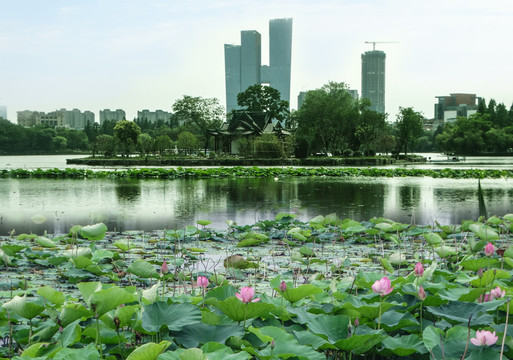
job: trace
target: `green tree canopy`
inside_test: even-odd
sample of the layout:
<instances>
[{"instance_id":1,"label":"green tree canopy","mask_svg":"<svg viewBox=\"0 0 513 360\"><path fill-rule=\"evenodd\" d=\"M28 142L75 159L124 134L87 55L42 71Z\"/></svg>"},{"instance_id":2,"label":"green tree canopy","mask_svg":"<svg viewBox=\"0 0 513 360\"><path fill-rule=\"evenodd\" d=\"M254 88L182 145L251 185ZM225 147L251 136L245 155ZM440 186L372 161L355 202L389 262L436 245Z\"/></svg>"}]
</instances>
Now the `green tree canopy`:
<instances>
[{"instance_id":1,"label":"green tree canopy","mask_svg":"<svg viewBox=\"0 0 513 360\"><path fill-rule=\"evenodd\" d=\"M289 113L289 103L286 101L281 99L281 93L276 89L271 87L258 84L255 84L237 95L237 104L249 111L260 111L268 113L271 119L275 119L281 122L286 119Z\"/></svg>"},{"instance_id":2,"label":"green tree canopy","mask_svg":"<svg viewBox=\"0 0 513 360\"><path fill-rule=\"evenodd\" d=\"M422 119L424 118L421 112L414 111L412 107L404 108L400 107L400 112L397 116L396 127L398 132L398 151L404 150L404 153L407 154L408 146L414 144L417 139L422 135L423 131Z\"/></svg>"},{"instance_id":3,"label":"green tree canopy","mask_svg":"<svg viewBox=\"0 0 513 360\"><path fill-rule=\"evenodd\" d=\"M188 123L197 129L198 133L203 137L204 143L204 148L206 153L211 136L209 130L219 128L223 122L225 115L224 107L221 106L217 98L211 98L193 97L185 95L182 99L177 100L173 105L174 117Z\"/></svg>"},{"instance_id":4,"label":"green tree canopy","mask_svg":"<svg viewBox=\"0 0 513 360\"><path fill-rule=\"evenodd\" d=\"M137 144L138 137L141 132L140 127L132 121L122 120L117 122L113 129L114 133L114 136L118 142L122 150L122 153L129 157L133 147Z\"/></svg>"},{"instance_id":5,"label":"green tree canopy","mask_svg":"<svg viewBox=\"0 0 513 360\"><path fill-rule=\"evenodd\" d=\"M190 132L184 131L179 134L177 144L178 148L186 154L190 154L197 150L199 145L199 142L196 136Z\"/></svg>"},{"instance_id":6,"label":"green tree canopy","mask_svg":"<svg viewBox=\"0 0 513 360\"><path fill-rule=\"evenodd\" d=\"M355 150L359 149L360 142L358 138L355 134L359 118L359 103L351 95L348 91L348 86L343 83L331 82L319 89L308 91L301 107L297 112L297 124L296 139L297 143L307 147L307 153L318 152L329 152L336 153L348 148Z\"/></svg>"}]
</instances>

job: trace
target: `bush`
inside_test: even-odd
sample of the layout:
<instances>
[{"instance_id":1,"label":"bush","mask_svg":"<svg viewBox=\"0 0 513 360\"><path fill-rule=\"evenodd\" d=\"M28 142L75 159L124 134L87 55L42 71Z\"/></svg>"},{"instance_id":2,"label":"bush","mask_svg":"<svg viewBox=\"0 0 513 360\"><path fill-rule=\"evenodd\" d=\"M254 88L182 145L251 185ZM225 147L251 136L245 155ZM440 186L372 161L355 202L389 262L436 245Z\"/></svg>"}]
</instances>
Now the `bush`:
<instances>
[{"instance_id":1,"label":"bush","mask_svg":"<svg viewBox=\"0 0 513 360\"><path fill-rule=\"evenodd\" d=\"M359 151L355 151L353 155L355 157L363 157L364 155L364 153L362 151L358 150Z\"/></svg>"},{"instance_id":2,"label":"bush","mask_svg":"<svg viewBox=\"0 0 513 360\"><path fill-rule=\"evenodd\" d=\"M258 158L285 158L285 152L282 145L275 135L269 134L265 134L258 137L255 141L255 156Z\"/></svg>"},{"instance_id":3,"label":"bush","mask_svg":"<svg viewBox=\"0 0 513 360\"><path fill-rule=\"evenodd\" d=\"M343 151L343 156L346 157L352 157L353 155L353 151L351 149L347 149Z\"/></svg>"}]
</instances>

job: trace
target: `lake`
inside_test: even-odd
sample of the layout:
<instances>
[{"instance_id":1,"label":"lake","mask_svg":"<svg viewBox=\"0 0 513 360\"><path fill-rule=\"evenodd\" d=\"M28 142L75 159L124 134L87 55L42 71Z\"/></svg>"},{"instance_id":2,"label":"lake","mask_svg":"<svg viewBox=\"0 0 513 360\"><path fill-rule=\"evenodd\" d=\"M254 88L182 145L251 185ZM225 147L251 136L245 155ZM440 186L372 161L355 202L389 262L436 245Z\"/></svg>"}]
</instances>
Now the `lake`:
<instances>
[{"instance_id":1,"label":"lake","mask_svg":"<svg viewBox=\"0 0 513 360\"><path fill-rule=\"evenodd\" d=\"M299 219L306 221L318 215L335 213L340 217L363 221L376 216L381 216L404 223L432 224L436 221L443 224L454 224L466 219L476 220L483 211L488 215L502 215L513 212L513 179L485 179L481 181L486 209L480 208L478 198L478 180L469 179L395 178L317 178L225 178L203 179L146 180L70 179L63 180L45 179L0 179L0 234L4 235L12 231L41 233L46 230L50 233L65 233L74 224L86 225L98 222L105 222L109 229L118 231L133 230L173 229L195 224L199 220L213 220L212 228L226 228L225 220L230 219L241 225L252 224L260 220L273 219L278 212L295 213ZM66 168L64 159L70 155L53 157L0 157L0 168ZM505 160L502 166L513 167Z\"/></svg>"}]
</instances>

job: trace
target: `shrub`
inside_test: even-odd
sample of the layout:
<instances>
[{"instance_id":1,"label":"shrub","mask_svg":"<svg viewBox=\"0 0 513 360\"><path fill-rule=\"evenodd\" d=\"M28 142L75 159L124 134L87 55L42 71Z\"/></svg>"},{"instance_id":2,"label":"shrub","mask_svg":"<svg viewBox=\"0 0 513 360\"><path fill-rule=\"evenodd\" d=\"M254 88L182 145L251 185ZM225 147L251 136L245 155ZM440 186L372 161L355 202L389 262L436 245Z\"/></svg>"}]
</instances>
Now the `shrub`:
<instances>
[{"instance_id":1,"label":"shrub","mask_svg":"<svg viewBox=\"0 0 513 360\"><path fill-rule=\"evenodd\" d=\"M343 151L343 156L346 157L352 157L353 155L353 151L351 149L347 149Z\"/></svg>"},{"instance_id":2,"label":"shrub","mask_svg":"<svg viewBox=\"0 0 513 360\"><path fill-rule=\"evenodd\" d=\"M358 150L354 152L353 156L356 157L363 157L364 155L364 153L362 151Z\"/></svg>"}]
</instances>

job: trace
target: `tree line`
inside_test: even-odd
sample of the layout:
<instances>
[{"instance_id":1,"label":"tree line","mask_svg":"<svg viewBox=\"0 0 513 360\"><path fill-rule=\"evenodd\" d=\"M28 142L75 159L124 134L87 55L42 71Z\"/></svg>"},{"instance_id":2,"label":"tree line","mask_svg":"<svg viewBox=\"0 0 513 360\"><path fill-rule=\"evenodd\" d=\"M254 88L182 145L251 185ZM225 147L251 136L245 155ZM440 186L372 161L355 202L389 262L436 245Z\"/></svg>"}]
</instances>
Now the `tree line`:
<instances>
[{"instance_id":1,"label":"tree line","mask_svg":"<svg viewBox=\"0 0 513 360\"><path fill-rule=\"evenodd\" d=\"M291 156L304 157L315 155L352 156L373 155L377 153L406 153L416 151L441 151L460 154L477 155L486 153L509 154L513 149L513 105L508 112L505 104L498 104L492 99L487 105L484 99L480 99L477 112L467 118L461 117L431 131L423 130L424 115L410 107L400 108L394 123L388 120L387 115L371 110L369 99L354 99L344 83L331 82L318 89L307 91L300 109L290 112L287 101L281 100L278 90L268 86L254 85L238 95L237 100L240 108L249 111L264 112L277 121L292 134L285 142L269 134L252 139L246 137L238 141L242 155L255 156L255 148L261 154L279 157ZM200 148L204 154L213 149L212 129L218 129L226 119L230 121L232 114L227 115L217 99L188 96L174 101L172 118L151 122L144 118L131 121L105 121L101 124L89 122L83 130L38 126L25 128L0 118L0 154L43 154L81 152L90 152L95 156L129 155L136 151L143 156L151 155L188 154L197 153Z\"/></svg>"}]
</instances>

